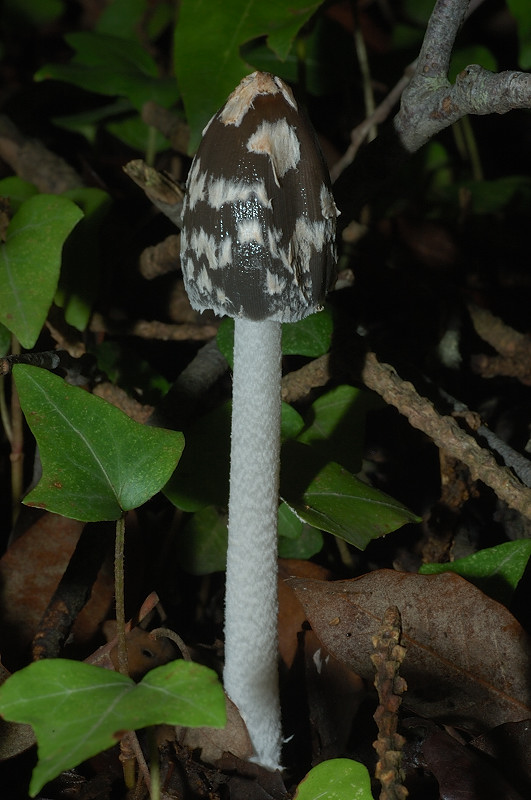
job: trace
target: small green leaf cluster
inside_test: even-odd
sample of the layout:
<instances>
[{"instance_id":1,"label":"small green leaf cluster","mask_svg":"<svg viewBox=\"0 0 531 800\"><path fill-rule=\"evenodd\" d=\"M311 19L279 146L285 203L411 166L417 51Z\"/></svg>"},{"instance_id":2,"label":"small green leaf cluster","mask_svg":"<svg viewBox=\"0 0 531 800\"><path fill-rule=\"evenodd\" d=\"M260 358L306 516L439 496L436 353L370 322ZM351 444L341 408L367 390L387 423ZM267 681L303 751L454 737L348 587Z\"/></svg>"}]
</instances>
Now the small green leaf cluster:
<instances>
[{"instance_id":1,"label":"small green leaf cluster","mask_svg":"<svg viewBox=\"0 0 531 800\"><path fill-rule=\"evenodd\" d=\"M0 688L0 708L4 719L32 724L38 743L38 762L33 772L30 787L30 796L35 796L44 785L63 771L71 768L116 744L128 730L136 730L158 724L222 728L226 721L224 692L215 673L206 667L187 661L178 660L153 669L137 684L130 678L114 671L80 662L62 659L47 659L35 662L12 675Z\"/></svg>"}]
</instances>

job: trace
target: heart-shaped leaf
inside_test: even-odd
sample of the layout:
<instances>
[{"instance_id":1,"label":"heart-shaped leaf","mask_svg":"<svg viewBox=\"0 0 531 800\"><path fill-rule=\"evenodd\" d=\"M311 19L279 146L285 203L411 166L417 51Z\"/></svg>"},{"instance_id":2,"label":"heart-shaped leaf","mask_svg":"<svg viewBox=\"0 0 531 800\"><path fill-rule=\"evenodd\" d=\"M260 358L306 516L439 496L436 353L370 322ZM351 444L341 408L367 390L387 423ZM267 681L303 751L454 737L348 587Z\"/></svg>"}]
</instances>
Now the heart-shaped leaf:
<instances>
[{"instance_id":1,"label":"heart-shaped leaf","mask_svg":"<svg viewBox=\"0 0 531 800\"><path fill-rule=\"evenodd\" d=\"M37 506L73 519L91 521L118 519L124 511L139 507L162 488L173 472L184 447L184 439L181 433L142 425L132 420L119 409L79 388L68 385L60 378L44 370L26 365L15 365L14 372L23 412L39 445L43 471L41 480L25 499L27 505Z\"/></svg>"},{"instance_id":2,"label":"heart-shaped leaf","mask_svg":"<svg viewBox=\"0 0 531 800\"><path fill-rule=\"evenodd\" d=\"M427 576L390 570L378 570L352 580L333 582L294 578L287 581L296 593L318 638L333 655L371 683L374 676L372 639L387 608L396 605L401 613L403 633L402 642L407 652L400 670L408 685L403 704L424 717L439 719L475 732L484 730L509 721L519 721L531 717L531 689L528 681L531 670L531 640L505 607L489 598L469 582L454 573Z\"/></svg>"},{"instance_id":3,"label":"heart-shaped leaf","mask_svg":"<svg viewBox=\"0 0 531 800\"><path fill-rule=\"evenodd\" d=\"M41 194L30 197L21 206L9 224L5 243L0 244L0 321L13 332L25 349L33 347L42 329L56 290L60 271L62 248L67 236L83 215L80 209L65 197Z\"/></svg>"},{"instance_id":4,"label":"heart-shaped leaf","mask_svg":"<svg viewBox=\"0 0 531 800\"><path fill-rule=\"evenodd\" d=\"M64 770L71 768L117 743L125 732L157 724L221 727L225 725L225 702L223 690L215 673L204 666L183 660L174 661L150 671L139 684L118 673L85 663L61 659L45 659L34 663L14 674L0 687L0 712L5 719L32 724L38 743L38 762L31 777L30 794L34 797L42 786Z\"/></svg>"}]
</instances>

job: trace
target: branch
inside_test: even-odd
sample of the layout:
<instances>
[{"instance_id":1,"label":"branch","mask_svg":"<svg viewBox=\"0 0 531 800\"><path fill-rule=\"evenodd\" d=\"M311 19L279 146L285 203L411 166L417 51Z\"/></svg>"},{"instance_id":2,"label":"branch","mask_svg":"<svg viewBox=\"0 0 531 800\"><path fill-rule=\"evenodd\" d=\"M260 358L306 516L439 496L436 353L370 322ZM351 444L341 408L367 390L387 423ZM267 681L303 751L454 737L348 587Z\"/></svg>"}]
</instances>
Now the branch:
<instances>
[{"instance_id":1,"label":"branch","mask_svg":"<svg viewBox=\"0 0 531 800\"><path fill-rule=\"evenodd\" d=\"M0 158L8 164L19 177L34 184L42 193L59 194L65 191L82 186L83 182L81 178L77 173L65 160L49 150L40 141L24 136L7 116L0 115Z\"/></svg>"},{"instance_id":2,"label":"branch","mask_svg":"<svg viewBox=\"0 0 531 800\"><path fill-rule=\"evenodd\" d=\"M406 417L411 425L428 435L437 447L468 466L473 480L479 480L492 489L498 497L526 517L531 518L531 490L522 484L508 468L499 465L490 451L482 447L474 437L462 429L454 418L439 414L429 399L420 396L412 384L400 378L392 366L379 362L374 352L367 352L360 368L353 366L349 369L351 380L361 379L366 386L374 391ZM331 377L330 359L327 354L283 379L282 399L289 402L302 398L315 386L324 386Z\"/></svg>"},{"instance_id":3,"label":"branch","mask_svg":"<svg viewBox=\"0 0 531 800\"><path fill-rule=\"evenodd\" d=\"M513 109L531 107L531 75L515 71L507 71L496 74L474 64L464 69L457 77L454 86L449 82L447 76L455 39L467 12L468 0L438 0L429 21L414 75L402 96L401 108L394 121L394 126L404 147L408 152L413 153L439 132L467 114L483 115L493 113L503 114Z\"/></svg>"},{"instance_id":4,"label":"branch","mask_svg":"<svg viewBox=\"0 0 531 800\"><path fill-rule=\"evenodd\" d=\"M365 147L363 159L357 159L343 170L334 187L335 200L342 213L338 224L345 226L354 218L358 217L361 207L380 191L400 164L441 131L466 115L502 114L516 108L531 108L531 74L514 71L493 73L478 65L470 65L458 75L453 85L448 81L447 73L456 36L463 21L477 3L466 0L437 0L428 25L419 57L414 64L414 73L402 94L400 109L392 123L384 127L378 138ZM336 176L344 164L344 160L335 172ZM400 85L407 83L404 76Z\"/></svg>"}]
</instances>

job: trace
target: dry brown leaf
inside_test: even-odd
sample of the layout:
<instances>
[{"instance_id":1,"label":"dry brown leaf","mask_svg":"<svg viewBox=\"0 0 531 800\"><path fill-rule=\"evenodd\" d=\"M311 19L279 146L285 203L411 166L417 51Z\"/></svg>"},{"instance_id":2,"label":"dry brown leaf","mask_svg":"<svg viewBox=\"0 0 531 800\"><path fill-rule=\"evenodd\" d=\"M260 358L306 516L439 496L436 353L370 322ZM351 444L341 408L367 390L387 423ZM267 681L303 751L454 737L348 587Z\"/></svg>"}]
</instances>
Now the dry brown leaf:
<instances>
[{"instance_id":1,"label":"dry brown leaf","mask_svg":"<svg viewBox=\"0 0 531 800\"><path fill-rule=\"evenodd\" d=\"M55 514L46 513L41 515L25 533L12 544L0 560L0 637L3 661L13 670L25 664L29 656L29 648L44 612L72 556L84 524ZM98 632L112 605L114 588L111 564L104 566L100 572L89 601L78 617L72 631L72 640L81 647L92 639Z\"/></svg>"},{"instance_id":2,"label":"dry brown leaf","mask_svg":"<svg viewBox=\"0 0 531 800\"><path fill-rule=\"evenodd\" d=\"M397 605L402 616L403 642L408 652L401 671L409 687L403 704L425 717L441 719L473 731L484 730L509 721L517 721L531 717L531 688L528 681L531 670L531 643L524 630L505 607L492 600L471 584L456 574L424 575L378 570L352 580L333 582L294 578L287 581L297 593L313 629L322 642L333 654L366 679L372 680L374 669L370 661L371 639L387 607Z\"/></svg>"},{"instance_id":3,"label":"dry brown leaf","mask_svg":"<svg viewBox=\"0 0 531 800\"><path fill-rule=\"evenodd\" d=\"M223 757L224 753L230 753L240 759L245 760L251 757L253 751L248 732L237 708L226 695L227 723L223 729L217 729L205 727L199 728L176 728L177 732L182 734L182 743L192 749L201 749L201 760L206 763L215 764Z\"/></svg>"}]
</instances>

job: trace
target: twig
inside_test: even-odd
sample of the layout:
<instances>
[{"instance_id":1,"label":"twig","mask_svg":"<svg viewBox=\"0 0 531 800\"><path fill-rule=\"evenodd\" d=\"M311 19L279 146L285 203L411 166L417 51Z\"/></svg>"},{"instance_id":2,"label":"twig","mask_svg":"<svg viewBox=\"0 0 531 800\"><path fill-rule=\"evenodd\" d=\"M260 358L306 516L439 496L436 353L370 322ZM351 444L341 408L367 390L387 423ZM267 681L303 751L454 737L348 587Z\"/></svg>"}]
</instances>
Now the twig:
<instances>
[{"instance_id":1,"label":"twig","mask_svg":"<svg viewBox=\"0 0 531 800\"><path fill-rule=\"evenodd\" d=\"M479 336L497 350L498 356L477 355L472 358L472 369L486 378L499 376L514 377L525 385L531 385L531 338L515 330L493 315L490 311L471 305L469 310L474 327Z\"/></svg>"},{"instance_id":2,"label":"twig","mask_svg":"<svg viewBox=\"0 0 531 800\"><path fill-rule=\"evenodd\" d=\"M228 369L228 365L224 357L218 349L216 341L212 340L202 347L194 358L180 374L169 390L154 410L149 420L149 424L167 427L176 430L182 429L208 396L216 382Z\"/></svg>"},{"instance_id":3,"label":"twig","mask_svg":"<svg viewBox=\"0 0 531 800\"><path fill-rule=\"evenodd\" d=\"M184 195L183 191L176 181L168 175L159 172L139 159L127 163L123 168L124 172L139 186L143 189L146 195L156 207L178 227L182 227L182 203Z\"/></svg>"},{"instance_id":4,"label":"twig","mask_svg":"<svg viewBox=\"0 0 531 800\"><path fill-rule=\"evenodd\" d=\"M402 749L405 743L404 737L397 733L398 721L398 710L402 701L402 696L407 688L406 682L398 673L407 651L400 643L402 630L400 612L396 606L391 606L385 611L379 633L371 639L376 652L370 657L376 671L374 683L379 697L379 705L374 715L374 719L378 726L378 738L373 744L379 758L375 771L375 776L381 783L380 800L405 800L409 792L403 785L404 773L401 767Z\"/></svg>"},{"instance_id":5,"label":"twig","mask_svg":"<svg viewBox=\"0 0 531 800\"><path fill-rule=\"evenodd\" d=\"M172 234L158 244L145 248L141 254L139 266L141 275L148 280L158 277L167 273L178 269L180 262L179 249L180 251L180 235L176 234Z\"/></svg>"},{"instance_id":6,"label":"twig","mask_svg":"<svg viewBox=\"0 0 531 800\"><path fill-rule=\"evenodd\" d=\"M125 519L123 513L116 522L114 572L116 617L117 627L117 656L119 671L122 674L127 676L129 673L126 632L125 613L124 582L124 555L125 533Z\"/></svg>"},{"instance_id":7,"label":"twig","mask_svg":"<svg viewBox=\"0 0 531 800\"><path fill-rule=\"evenodd\" d=\"M58 658L79 613L87 603L101 566L109 547L111 533L108 523L88 523L82 530L74 551L63 575L42 617L32 643L32 659Z\"/></svg>"},{"instance_id":8,"label":"twig","mask_svg":"<svg viewBox=\"0 0 531 800\"><path fill-rule=\"evenodd\" d=\"M462 429L454 418L439 414L429 400L420 396L412 384L401 379L392 366L380 362L374 353L367 352L360 367L341 365L345 375L349 374L352 380L362 380L366 386L374 391L407 418L411 425L427 434L438 447L467 465L470 469L472 480L479 480L494 490L498 497L531 520L531 490L522 484L508 468L499 465L490 451L481 447L474 437ZM283 399L291 403L305 396L316 386L324 386L330 379L330 357L326 355L308 364L296 373L285 377L283 383Z\"/></svg>"},{"instance_id":9,"label":"twig","mask_svg":"<svg viewBox=\"0 0 531 800\"><path fill-rule=\"evenodd\" d=\"M190 135L190 130L188 125L175 113L164 108L153 101L147 101L142 108L142 119L145 123L161 132L169 141L172 149L180 153L186 154L188 150Z\"/></svg>"},{"instance_id":10,"label":"twig","mask_svg":"<svg viewBox=\"0 0 531 800\"><path fill-rule=\"evenodd\" d=\"M12 512L12 523L15 524L20 510L20 501L22 497L24 488L24 476L23 472L24 458L24 427L23 416L16 384L12 380L11 387L11 437L10 441L11 449L10 455L11 467L11 490ZM12 338L11 348L14 356L20 355L20 344L17 338L13 334Z\"/></svg>"},{"instance_id":11,"label":"twig","mask_svg":"<svg viewBox=\"0 0 531 800\"><path fill-rule=\"evenodd\" d=\"M19 177L32 183L43 193L60 194L68 190L82 186L83 181L73 168L63 159L50 151L39 141L23 135L7 116L0 115L0 156L14 171Z\"/></svg>"},{"instance_id":12,"label":"twig","mask_svg":"<svg viewBox=\"0 0 531 800\"><path fill-rule=\"evenodd\" d=\"M437 0L428 25L421 50L412 78L403 89L400 109L392 123L382 128L378 137L366 146L363 159L356 159L346 167L342 164L342 172L335 182L334 191L336 202L342 213L338 224L343 227L359 216L361 207L379 192L406 159L437 134L467 114L485 115L494 113L503 114L515 108L531 108L531 74L515 71L508 71L495 74L474 63L461 72L452 86L447 75L455 37L464 18L479 2L469 4L468 0Z\"/></svg>"},{"instance_id":13,"label":"twig","mask_svg":"<svg viewBox=\"0 0 531 800\"><path fill-rule=\"evenodd\" d=\"M90 322L90 331L98 333L107 333L134 336L142 338L166 341L204 341L216 337L218 325L202 324L184 323L176 325L153 321L139 320L135 322L123 322L103 318L100 314L95 313Z\"/></svg>"},{"instance_id":14,"label":"twig","mask_svg":"<svg viewBox=\"0 0 531 800\"><path fill-rule=\"evenodd\" d=\"M404 74L379 105L358 125L351 132L349 146L341 158L330 169L331 181L335 182L339 176L354 159L360 147L367 138L372 129L386 120L394 107L398 102L405 88L409 83L417 62L415 61L404 70Z\"/></svg>"},{"instance_id":15,"label":"twig","mask_svg":"<svg viewBox=\"0 0 531 800\"><path fill-rule=\"evenodd\" d=\"M411 425L427 434L440 449L463 462L469 467L473 480L480 480L494 490L498 497L527 517L531 518L531 490L521 484L508 468L499 466L491 453L479 445L476 439L461 429L456 420L451 417L440 415L429 400L420 396L412 384L401 379L391 365L379 363L374 353L367 353L361 375L366 386L374 390L387 402L395 407L406 416Z\"/></svg>"},{"instance_id":16,"label":"twig","mask_svg":"<svg viewBox=\"0 0 531 800\"><path fill-rule=\"evenodd\" d=\"M531 106L531 74L514 71L493 73L476 64L469 65L457 77L453 86L447 78L451 56L456 36L466 14L469 0L438 0L429 21L414 75L402 96L401 108L394 120L394 126L405 149L411 153L415 152L425 143L442 130L467 114L482 115L496 113L501 114L517 108L527 108Z\"/></svg>"}]
</instances>

